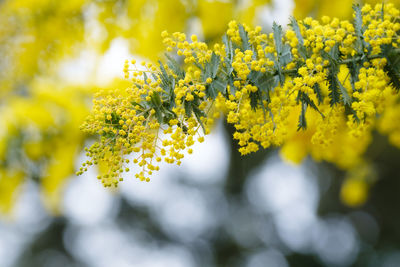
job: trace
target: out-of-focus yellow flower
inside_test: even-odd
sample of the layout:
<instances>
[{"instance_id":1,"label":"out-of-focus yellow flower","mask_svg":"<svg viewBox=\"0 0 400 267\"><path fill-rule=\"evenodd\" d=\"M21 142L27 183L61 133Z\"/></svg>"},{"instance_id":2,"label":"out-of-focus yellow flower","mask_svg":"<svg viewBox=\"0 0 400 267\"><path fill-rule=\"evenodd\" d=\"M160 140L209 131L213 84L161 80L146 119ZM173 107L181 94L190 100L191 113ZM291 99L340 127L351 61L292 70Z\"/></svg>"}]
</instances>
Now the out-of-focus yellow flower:
<instances>
[{"instance_id":1,"label":"out-of-focus yellow flower","mask_svg":"<svg viewBox=\"0 0 400 267\"><path fill-rule=\"evenodd\" d=\"M263 7L264 7L272 1L269 0L254 0L250 1L244 1L242 2L242 6L236 10L237 14L237 20L248 25L255 25L259 23L260 15L259 17L259 12L261 12Z\"/></svg>"},{"instance_id":2,"label":"out-of-focus yellow flower","mask_svg":"<svg viewBox=\"0 0 400 267\"><path fill-rule=\"evenodd\" d=\"M363 205L367 201L369 189L370 185L374 183L377 178L377 174L375 170L372 165L371 165L364 162L349 170L343 183L340 194L341 201L348 206L355 207Z\"/></svg>"},{"instance_id":3,"label":"out-of-focus yellow flower","mask_svg":"<svg viewBox=\"0 0 400 267\"><path fill-rule=\"evenodd\" d=\"M302 19L308 16L312 16L318 18L324 16L337 17L341 19L350 19L353 11L352 8L353 0L340 0L336 1L322 0L295 0L294 16L299 19Z\"/></svg>"},{"instance_id":4,"label":"out-of-focus yellow flower","mask_svg":"<svg viewBox=\"0 0 400 267\"><path fill-rule=\"evenodd\" d=\"M293 12L295 17L298 19L302 19L308 16L311 16L316 18L320 18L324 16L336 17L340 19L352 19L352 11L353 13L352 4L355 2L351 0L338 0L334 1L326 0L295 0L295 8ZM389 2L398 5L400 2L399 0L382 1L380 0L365 0L363 1L356 1L358 2L365 3L373 5L384 3L388 3Z\"/></svg>"},{"instance_id":5,"label":"out-of-focus yellow flower","mask_svg":"<svg viewBox=\"0 0 400 267\"><path fill-rule=\"evenodd\" d=\"M55 2L51 0L42 0L38 1L26 0L7 0L0 3L0 56L2 59L2 63L0 67L0 95L4 96L14 91L27 93L26 90L29 90L28 83L38 75L45 72L54 71L54 64L53 63L63 58L68 54L72 54L77 47L76 44L82 43L84 36L84 14L87 1L82 1L78 0Z\"/></svg>"},{"instance_id":6,"label":"out-of-focus yellow flower","mask_svg":"<svg viewBox=\"0 0 400 267\"><path fill-rule=\"evenodd\" d=\"M19 186L23 183L24 177L25 176L23 172L19 171L8 170L0 169L0 213L8 213L12 208L16 198L18 191Z\"/></svg>"},{"instance_id":7,"label":"out-of-focus yellow flower","mask_svg":"<svg viewBox=\"0 0 400 267\"><path fill-rule=\"evenodd\" d=\"M368 185L365 181L358 179L349 179L345 180L342 186L340 194L341 201L345 204L352 207L360 206L364 204L366 202L368 194Z\"/></svg>"},{"instance_id":8,"label":"out-of-focus yellow flower","mask_svg":"<svg viewBox=\"0 0 400 267\"><path fill-rule=\"evenodd\" d=\"M58 140L57 149L52 153L52 157L44 173L45 174L41 181L42 185L42 190L44 198L44 203L48 209L55 213L60 213L60 204L63 197L63 189L68 178L74 171L74 164L79 151L79 148L75 142L68 143L62 140Z\"/></svg>"},{"instance_id":9,"label":"out-of-focus yellow flower","mask_svg":"<svg viewBox=\"0 0 400 267\"><path fill-rule=\"evenodd\" d=\"M29 178L37 178L40 185L45 206L51 211L55 213L59 212L63 190L68 179L73 175L75 161L81 150L87 135L79 130L79 126L88 114L89 109L90 97L98 86L67 86L51 80L39 79L31 83L32 93L29 97L25 96L19 96L9 97L8 105L0 106L0 122L1 126L0 137L0 200L1 212L9 212L12 207L13 200L18 196L18 188ZM127 87L127 81L113 83L112 88L123 86ZM104 87L106 91L111 89Z\"/></svg>"},{"instance_id":10,"label":"out-of-focus yellow flower","mask_svg":"<svg viewBox=\"0 0 400 267\"><path fill-rule=\"evenodd\" d=\"M227 25L233 16L234 9L234 5L232 2L220 1L200 0L198 4L198 15L202 25L203 33L206 39L210 39L219 38L221 34L226 30Z\"/></svg>"}]
</instances>

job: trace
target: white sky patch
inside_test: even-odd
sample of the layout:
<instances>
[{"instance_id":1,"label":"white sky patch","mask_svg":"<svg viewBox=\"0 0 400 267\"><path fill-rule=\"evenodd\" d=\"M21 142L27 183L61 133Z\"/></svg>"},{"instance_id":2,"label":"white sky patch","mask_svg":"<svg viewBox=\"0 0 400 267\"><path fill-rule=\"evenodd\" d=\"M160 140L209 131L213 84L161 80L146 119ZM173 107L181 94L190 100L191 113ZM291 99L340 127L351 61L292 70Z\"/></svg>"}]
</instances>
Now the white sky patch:
<instances>
[{"instance_id":1,"label":"white sky patch","mask_svg":"<svg viewBox=\"0 0 400 267\"><path fill-rule=\"evenodd\" d=\"M193 146L193 154L191 155L186 154L181 166L182 171L186 173L185 179L196 181L198 183L218 183L225 179L229 161L229 150L226 138L224 135L223 126L220 120L210 134L205 136L205 141L201 143L196 142Z\"/></svg>"},{"instance_id":2,"label":"white sky patch","mask_svg":"<svg viewBox=\"0 0 400 267\"><path fill-rule=\"evenodd\" d=\"M319 198L319 194L317 186L314 182L312 177L308 177L308 175L301 166L296 166L290 165L282 161L277 155L269 159L263 167L255 172L249 179L247 184L248 188L248 196L251 203L263 209L267 212L274 212L276 213L291 207L305 206L312 210L315 210L317 206Z\"/></svg>"},{"instance_id":3,"label":"white sky patch","mask_svg":"<svg viewBox=\"0 0 400 267\"><path fill-rule=\"evenodd\" d=\"M18 231L13 225L5 224L7 223L0 222L0 266L8 267L13 265L14 263L20 255L24 247L27 243L30 237L31 236L24 236L22 232Z\"/></svg>"},{"instance_id":4,"label":"white sky patch","mask_svg":"<svg viewBox=\"0 0 400 267\"><path fill-rule=\"evenodd\" d=\"M247 195L249 200L253 205L266 213L272 214L279 237L290 249L300 252L305 252L310 249L312 240L308 233L317 222L317 218L316 211L319 199L319 193L315 178L309 176L302 166L296 166L290 165L282 161L277 155L268 160L266 164L249 178L246 188Z\"/></svg>"},{"instance_id":5,"label":"white sky patch","mask_svg":"<svg viewBox=\"0 0 400 267\"><path fill-rule=\"evenodd\" d=\"M202 194L197 190L187 188L175 192L174 196L169 198L156 212L155 215L157 216L162 228L168 233L184 242L189 242L197 239L201 235L206 233L213 226L212 211L211 207L208 207L204 194Z\"/></svg>"},{"instance_id":6,"label":"white sky patch","mask_svg":"<svg viewBox=\"0 0 400 267\"><path fill-rule=\"evenodd\" d=\"M273 0L271 4L265 6L255 15L258 17L257 21L260 21L261 25L264 29L271 29L274 21L275 22L285 28L289 21L290 16L292 16L294 7L294 2L291 0Z\"/></svg>"},{"instance_id":7,"label":"white sky patch","mask_svg":"<svg viewBox=\"0 0 400 267\"><path fill-rule=\"evenodd\" d=\"M272 249L269 249L269 250L257 252L250 256L246 265L246 267L266 267L264 266L273 267L289 267L288 263L285 258L283 254L280 251Z\"/></svg>"},{"instance_id":8,"label":"white sky patch","mask_svg":"<svg viewBox=\"0 0 400 267\"><path fill-rule=\"evenodd\" d=\"M32 182L28 182L22 186L20 194L10 215L9 219L5 218L2 222L0 219L0 266L5 267L12 266L18 258L23 250L35 235L46 228L50 222L50 218L43 206L40 198L38 186Z\"/></svg>"},{"instance_id":9,"label":"white sky patch","mask_svg":"<svg viewBox=\"0 0 400 267\"><path fill-rule=\"evenodd\" d=\"M102 55L98 54L95 50L85 49L81 51L77 57L66 60L59 64L59 75L64 82L68 84L96 84L100 86L105 86L117 78L124 79L124 75L123 70L125 61L135 59L139 62L138 67L141 61L146 61L146 59L137 55L132 55L129 50L129 45L128 40L121 38L115 38L110 44L109 49Z\"/></svg>"},{"instance_id":10,"label":"white sky patch","mask_svg":"<svg viewBox=\"0 0 400 267\"><path fill-rule=\"evenodd\" d=\"M120 267L136 266L157 267L165 266L188 267L194 266L194 261L188 250L181 246L165 245L161 246L156 244L148 243L136 239L131 235L127 235L114 224L104 224L100 226L86 227L79 229L70 227L65 233L67 241L66 245L70 252L79 259L90 266L97 267L107 267L111 266Z\"/></svg>"},{"instance_id":11,"label":"white sky patch","mask_svg":"<svg viewBox=\"0 0 400 267\"><path fill-rule=\"evenodd\" d=\"M359 244L354 227L352 225L348 220L340 217L333 217L331 218L321 219L316 225L311 233L313 240L313 244L314 250L320 258L321 260L330 265L339 266L349 266L353 263L357 256L359 251Z\"/></svg>"},{"instance_id":12,"label":"white sky patch","mask_svg":"<svg viewBox=\"0 0 400 267\"><path fill-rule=\"evenodd\" d=\"M13 223L24 235L28 235L37 233L45 229L49 225L50 221L50 216L44 207L42 201L38 185L30 181L23 185L22 190L13 209L14 223Z\"/></svg>"},{"instance_id":13,"label":"white sky patch","mask_svg":"<svg viewBox=\"0 0 400 267\"><path fill-rule=\"evenodd\" d=\"M59 70L59 74L62 80L70 84L85 84L90 83L93 79L93 74L95 71L96 66L95 63L98 56L95 51L88 50L84 50L79 53L77 57L66 60L60 63Z\"/></svg>"},{"instance_id":14,"label":"white sky patch","mask_svg":"<svg viewBox=\"0 0 400 267\"><path fill-rule=\"evenodd\" d=\"M124 78L123 67L124 69L124 64L125 60L132 60L133 58L129 51L129 45L127 40L122 38L116 38L111 42L110 47L102 58L99 60L97 69L96 78L97 83L102 84L106 84L110 82L115 78Z\"/></svg>"},{"instance_id":15,"label":"white sky patch","mask_svg":"<svg viewBox=\"0 0 400 267\"><path fill-rule=\"evenodd\" d=\"M73 223L85 225L93 225L101 223L107 220L112 220L114 216L113 210L118 210L117 202L110 191L102 186L101 182L94 177L96 177L94 168L90 168L87 172L80 176L70 180L65 193L63 211L65 216L70 219Z\"/></svg>"}]
</instances>

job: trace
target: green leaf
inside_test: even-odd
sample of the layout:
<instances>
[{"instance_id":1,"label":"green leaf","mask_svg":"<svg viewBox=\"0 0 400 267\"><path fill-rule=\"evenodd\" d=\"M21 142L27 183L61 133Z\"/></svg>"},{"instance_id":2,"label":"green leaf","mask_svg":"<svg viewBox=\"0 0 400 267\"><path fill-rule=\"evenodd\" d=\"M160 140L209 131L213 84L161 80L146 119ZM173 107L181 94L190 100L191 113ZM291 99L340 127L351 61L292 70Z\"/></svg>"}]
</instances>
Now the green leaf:
<instances>
[{"instance_id":1,"label":"green leaf","mask_svg":"<svg viewBox=\"0 0 400 267\"><path fill-rule=\"evenodd\" d=\"M162 76L168 80L169 79L167 79L169 75L167 73L166 69L165 69L163 64L159 59L158 61L160 68Z\"/></svg>"},{"instance_id":2,"label":"green leaf","mask_svg":"<svg viewBox=\"0 0 400 267\"><path fill-rule=\"evenodd\" d=\"M336 65L341 60L340 57L341 54L339 49L339 45L337 42L331 49L329 53L331 63L333 61Z\"/></svg>"},{"instance_id":3,"label":"green leaf","mask_svg":"<svg viewBox=\"0 0 400 267\"><path fill-rule=\"evenodd\" d=\"M340 53L338 48L338 44L337 44L331 48L330 52L328 53L323 52L322 55L323 58L328 60L329 62L327 78L329 89L330 105L333 106L341 101L340 95L342 95L343 101L346 104L352 102L345 88L341 84L338 78L340 58ZM343 87L343 91L341 87Z\"/></svg>"},{"instance_id":4,"label":"green leaf","mask_svg":"<svg viewBox=\"0 0 400 267\"><path fill-rule=\"evenodd\" d=\"M258 87L261 92L265 93L266 94L261 94L261 100L267 100L267 102L270 102L270 91L272 91L278 84L278 82L273 75L267 72L265 73L255 71L251 71L249 75L248 74L248 79L252 85L254 85Z\"/></svg>"},{"instance_id":5,"label":"green leaf","mask_svg":"<svg viewBox=\"0 0 400 267\"><path fill-rule=\"evenodd\" d=\"M172 90L173 92L173 88L171 88L172 83L172 79L175 79L170 75L168 75L166 70L164 67L164 66L161 61L157 61L159 62L160 70L162 71L158 74L160 79L161 79L161 85L160 85L164 90L164 91L168 93Z\"/></svg>"},{"instance_id":6,"label":"green leaf","mask_svg":"<svg viewBox=\"0 0 400 267\"><path fill-rule=\"evenodd\" d=\"M214 86L213 84L207 84L206 87L206 93L207 97L211 97L209 98L215 99L217 96L218 95L217 90Z\"/></svg>"},{"instance_id":7,"label":"green leaf","mask_svg":"<svg viewBox=\"0 0 400 267\"><path fill-rule=\"evenodd\" d=\"M323 117L321 118L325 118L325 117L321 111L319 110L317 106L314 102L309 96L309 95L304 92L299 92L298 99L303 103L305 103L320 114Z\"/></svg>"},{"instance_id":8,"label":"green leaf","mask_svg":"<svg viewBox=\"0 0 400 267\"><path fill-rule=\"evenodd\" d=\"M204 69L203 73L202 71L201 80L204 82L206 82L207 78L210 78L212 76L212 72L211 61L207 61L209 62L205 62Z\"/></svg>"},{"instance_id":9,"label":"green leaf","mask_svg":"<svg viewBox=\"0 0 400 267\"><path fill-rule=\"evenodd\" d=\"M275 46L277 53L277 57L276 59L274 58L275 65L279 79L281 85L283 85L285 80L285 77L282 71L282 66L284 65L281 58L282 57L282 53L284 49L282 43L282 27L274 22L273 25L273 32L274 36Z\"/></svg>"},{"instance_id":10,"label":"green leaf","mask_svg":"<svg viewBox=\"0 0 400 267\"><path fill-rule=\"evenodd\" d=\"M230 87L230 94L234 95L236 93L237 89L234 85L233 82L234 84L234 79L233 75L230 75L228 78L227 82Z\"/></svg>"},{"instance_id":11,"label":"green leaf","mask_svg":"<svg viewBox=\"0 0 400 267\"><path fill-rule=\"evenodd\" d=\"M273 25L272 29L273 29L274 38L276 49L276 50L279 56L281 54L283 49L282 46L282 27L274 22Z\"/></svg>"},{"instance_id":12,"label":"green leaf","mask_svg":"<svg viewBox=\"0 0 400 267\"><path fill-rule=\"evenodd\" d=\"M327 57L330 62L328 69L327 79L329 88L330 105L332 106L340 102L339 81L337 76L339 71L338 65L336 61L328 54L327 53Z\"/></svg>"},{"instance_id":13,"label":"green leaf","mask_svg":"<svg viewBox=\"0 0 400 267\"><path fill-rule=\"evenodd\" d=\"M392 64L388 63L384 68L384 69L387 73L387 74L390 78L390 85L392 85L398 92L400 89L400 75L398 71L396 71L396 67L395 69Z\"/></svg>"},{"instance_id":14,"label":"green leaf","mask_svg":"<svg viewBox=\"0 0 400 267\"><path fill-rule=\"evenodd\" d=\"M329 89L330 105L333 106L336 104L340 102L339 83L338 77L337 76L337 72L331 69L328 74L327 79L327 80L329 84Z\"/></svg>"},{"instance_id":15,"label":"green leaf","mask_svg":"<svg viewBox=\"0 0 400 267\"><path fill-rule=\"evenodd\" d=\"M152 104L156 107L161 107L162 103L161 99L158 93L159 92L154 92L154 90L151 96L151 100Z\"/></svg>"},{"instance_id":16,"label":"green leaf","mask_svg":"<svg viewBox=\"0 0 400 267\"><path fill-rule=\"evenodd\" d=\"M259 96L259 99L260 103L259 103L261 107L263 112L264 122L266 122L266 111L263 100L262 95L262 94L261 90L258 90L257 92ZM269 109L271 112L271 113L273 112ZM273 116L270 117L273 118ZM268 102L270 102L269 100ZM269 98L269 95L268 96ZM268 105L267 106L268 108Z\"/></svg>"},{"instance_id":17,"label":"green leaf","mask_svg":"<svg viewBox=\"0 0 400 267\"><path fill-rule=\"evenodd\" d=\"M165 55L167 58L168 59L167 64L170 69L181 79L184 79L185 75L185 73L177 62L167 53Z\"/></svg>"},{"instance_id":18,"label":"green leaf","mask_svg":"<svg viewBox=\"0 0 400 267\"><path fill-rule=\"evenodd\" d=\"M201 120L201 117L206 117L206 114L195 105L193 105L193 112L195 115L197 120L202 128L204 133L205 133L205 128Z\"/></svg>"},{"instance_id":19,"label":"green leaf","mask_svg":"<svg viewBox=\"0 0 400 267\"><path fill-rule=\"evenodd\" d=\"M278 80L274 76L269 73L265 73L260 77L259 78L255 84L258 87L263 91L272 91L278 84Z\"/></svg>"},{"instance_id":20,"label":"green leaf","mask_svg":"<svg viewBox=\"0 0 400 267\"><path fill-rule=\"evenodd\" d=\"M159 123L163 123L163 118L161 109L159 107L155 107L155 115L157 119L157 120Z\"/></svg>"},{"instance_id":21,"label":"green leaf","mask_svg":"<svg viewBox=\"0 0 400 267\"><path fill-rule=\"evenodd\" d=\"M354 25L356 35L357 39L355 44L357 52L361 55L363 55L362 60L366 60L365 49L366 46L367 48L367 44L364 39L363 35L364 31L362 18L362 14L360 6L357 4L358 5L353 5L353 9L355 14Z\"/></svg>"},{"instance_id":22,"label":"green leaf","mask_svg":"<svg viewBox=\"0 0 400 267\"><path fill-rule=\"evenodd\" d=\"M356 91L355 84L358 80L359 70L361 69L362 65L357 63L357 62L353 57L353 59L349 64L348 62L347 66L349 70L350 76L350 81L352 88L353 92Z\"/></svg>"},{"instance_id":23,"label":"green leaf","mask_svg":"<svg viewBox=\"0 0 400 267\"><path fill-rule=\"evenodd\" d=\"M271 102L270 93L277 85L278 87L279 79L278 80L277 77L268 72L263 73L259 72L254 73L250 72L249 76L249 80L253 85L257 86L260 92L261 92L261 97L260 95L261 100L266 100L268 103Z\"/></svg>"},{"instance_id":24,"label":"green leaf","mask_svg":"<svg viewBox=\"0 0 400 267\"><path fill-rule=\"evenodd\" d=\"M193 111L193 112L199 116L200 117L206 117L206 114L197 106L199 105L192 105Z\"/></svg>"},{"instance_id":25,"label":"green leaf","mask_svg":"<svg viewBox=\"0 0 400 267\"><path fill-rule=\"evenodd\" d=\"M251 49L249 41L248 35L242 24L239 24L238 26L239 30L239 34L242 41L242 44L243 50L249 50Z\"/></svg>"},{"instance_id":26,"label":"green leaf","mask_svg":"<svg viewBox=\"0 0 400 267\"><path fill-rule=\"evenodd\" d=\"M360 119L358 117L356 112L351 106L347 105L345 105L345 110L346 118L348 115L352 115L353 117L353 121L357 123L360 123Z\"/></svg>"},{"instance_id":27,"label":"green leaf","mask_svg":"<svg viewBox=\"0 0 400 267\"><path fill-rule=\"evenodd\" d=\"M231 65L233 60L234 50L233 51L232 41L228 38L229 37L225 34L222 39L225 46L226 58L225 63L227 63L227 62Z\"/></svg>"},{"instance_id":28,"label":"green leaf","mask_svg":"<svg viewBox=\"0 0 400 267\"><path fill-rule=\"evenodd\" d=\"M165 101L161 107L162 112L168 117L175 118L177 117L176 113L174 112L164 105L166 103Z\"/></svg>"},{"instance_id":29,"label":"green leaf","mask_svg":"<svg viewBox=\"0 0 400 267\"><path fill-rule=\"evenodd\" d=\"M398 54L391 46L385 45L386 46L382 46L382 54L386 57L387 61L387 63L384 68L385 73L386 72L390 79L390 83L398 92L400 89L400 57Z\"/></svg>"},{"instance_id":30,"label":"green leaf","mask_svg":"<svg viewBox=\"0 0 400 267\"><path fill-rule=\"evenodd\" d=\"M192 112L193 110L191 101L184 101L185 114L189 119L192 115Z\"/></svg>"},{"instance_id":31,"label":"green leaf","mask_svg":"<svg viewBox=\"0 0 400 267\"><path fill-rule=\"evenodd\" d=\"M134 101L133 101L130 103L134 106L139 106L143 111L145 108L145 107L139 103L138 103Z\"/></svg>"},{"instance_id":32,"label":"green leaf","mask_svg":"<svg viewBox=\"0 0 400 267\"><path fill-rule=\"evenodd\" d=\"M357 4L352 6L355 14L354 24L355 30L355 32L357 36L361 36L363 35L362 24L363 24L362 19L362 14L360 6Z\"/></svg>"},{"instance_id":33,"label":"green leaf","mask_svg":"<svg viewBox=\"0 0 400 267\"><path fill-rule=\"evenodd\" d=\"M217 91L222 93L223 94L224 94L227 86L227 81L225 81L218 79L214 79L211 85L212 87L213 85L213 88Z\"/></svg>"},{"instance_id":34,"label":"green leaf","mask_svg":"<svg viewBox=\"0 0 400 267\"><path fill-rule=\"evenodd\" d=\"M151 101L150 99L151 107L151 108L155 110L155 115L157 119L158 122L161 123L163 122L163 113L161 108L162 106L162 101L158 93L157 92L153 92L153 93L151 96Z\"/></svg>"},{"instance_id":35,"label":"green leaf","mask_svg":"<svg viewBox=\"0 0 400 267\"><path fill-rule=\"evenodd\" d=\"M280 72L282 71L280 69L288 64L292 59L291 51L291 47L288 45L283 45L282 40L283 35L282 31L282 27L274 22L273 27L274 38L277 54L277 60L279 63L279 67L278 71ZM281 73L278 75L282 76L282 74ZM283 80L281 77L281 81Z\"/></svg>"},{"instance_id":36,"label":"green leaf","mask_svg":"<svg viewBox=\"0 0 400 267\"><path fill-rule=\"evenodd\" d=\"M148 78L146 72L143 72L144 82L147 86L148 84L147 80Z\"/></svg>"},{"instance_id":37,"label":"green leaf","mask_svg":"<svg viewBox=\"0 0 400 267\"><path fill-rule=\"evenodd\" d=\"M289 25L291 26L295 33L297 38L300 45L304 45L304 40L301 34L301 32L297 21L294 17L290 17L290 23Z\"/></svg>"},{"instance_id":38,"label":"green leaf","mask_svg":"<svg viewBox=\"0 0 400 267\"><path fill-rule=\"evenodd\" d=\"M305 130L307 127L306 116L307 104L303 102L301 104L301 113L299 117L298 129L297 129L298 131L302 129Z\"/></svg>"},{"instance_id":39,"label":"green leaf","mask_svg":"<svg viewBox=\"0 0 400 267\"><path fill-rule=\"evenodd\" d=\"M350 105L352 103L352 99L351 98L348 94L347 90L338 79L338 84L342 95L343 101L345 105Z\"/></svg>"},{"instance_id":40,"label":"green leaf","mask_svg":"<svg viewBox=\"0 0 400 267\"><path fill-rule=\"evenodd\" d=\"M297 46L300 56L306 59L308 58L306 46L305 48L304 44L304 40L302 35L301 34L300 28L297 21L294 17L291 17L290 20L291 21L290 25L294 31L298 40L298 46Z\"/></svg>"},{"instance_id":41,"label":"green leaf","mask_svg":"<svg viewBox=\"0 0 400 267\"><path fill-rule=\"evenodd\" d=\"M172 77L171 80L171 89L169 93L169 100L170 106L174 107L175 105L175 94L174 90L175 86L175 78Z\"/></svg>"},{"instance_id":42,"label":"green leaf","mask_svg":"<svg viewBox=\"0 0 400 267\"><path fill-rule=\"evenodd\" d=\"M220 64L220 56L217 56L213 51L210 61L207 61L204 65L204 71L202 72L201 79L204 83L209 78L215 79L217 75L219 66Z\"/></svg>"},{"instance_id":43,"label":"green leaf","mask_svg":"<svg viewBox=\"0 0 400 267\"><path fill-rule=\"evenodd\" d=\"M105 122L111 124L113 124L117 129L121 129L122 127L119 123L119 121L121 118L114 110L111 114L111 118L112 119L108 120L105 115Z\"/></svg>"},{"instance_id":44,"label":"green leaf","mask_svg":"<svg viewBox=\"0 0 400 267\"><path fill-rule=\"evenodd\" d=\"M285 44L282 49L282 51L279 57L280 62L281 66L285 66L292 61L291 47L289 45Z\"/></svg>"},{"instance_id":45,"label":"green leaf","mask_svg":"<svg viewBox=\"0 0 400 267\"><path fill-rule=\"evenodd\" d=\"M211 78L215 79L214 78L216 77L218 69L220 62L220 56L217 56L213 51L210 62L210 66Z\"/></svg>"},{"instance_id":46,"label":"green leaf","mask_svg":"<svg viewBox=\"0 0 400 267\"><path fill-rule=\"evenodd\" d=\"M192 55L195 59L195 61L193 62L195 66L199 68L202 73L204 70L203 66L198 62L198 57L196 53L194 52L193 51Z\"/></svg>"},{"instance_id":47,"label":"green leaf","mask_svg":"<svg viewBox=\"0 0 400 267\"><path fill-rule=\"evenodd\" d=\"M225 52L227 57L229 57L231 53L231 41L228 37L227 34L224 34L222 38L222 41L225 47Z\"/></svg>"},{"instance_id":48,"label":"green leaf","mask_svg":"<svg viewBox=\"0 0 400 267\"><path fill-rule=\"evenodd\" d=\"M262 74L261 72L252 70L249 74L248 73L247 79L253 84L257 83L258 79L260 78Z\"/></svg>"},{"instance_id":49,"label":"green leaf","mask_svg":"<svg viewBox=\"0 0 400 267\"><path fill-rule=\"evenodd\" d=\"M319 104L321 104L323 100L323 97L320 86L318 83L315 83L313 87L314 93L316 94L318 101Z\"/></svg>"},{"instance_id":50,"label":"green leaf","mask_svg":"<svg viewBox=\"0 0 400 267\"><path fill-rule=\"evenodd\" d=\"M250 92L249 96L250 98L250 104L252 109L255 110L256 110L260 101L260 98L258 93L256 92Z\"/></svg>"}]
</instances>

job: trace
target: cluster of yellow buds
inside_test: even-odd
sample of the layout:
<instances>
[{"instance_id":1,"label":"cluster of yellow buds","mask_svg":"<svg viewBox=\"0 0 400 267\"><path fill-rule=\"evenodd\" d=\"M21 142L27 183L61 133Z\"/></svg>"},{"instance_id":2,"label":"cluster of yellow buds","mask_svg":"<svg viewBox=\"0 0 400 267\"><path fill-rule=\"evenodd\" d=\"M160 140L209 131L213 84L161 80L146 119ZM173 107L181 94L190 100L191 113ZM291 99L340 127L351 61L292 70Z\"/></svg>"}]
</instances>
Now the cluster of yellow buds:
<instances>
[{"instance_id":1,"label":"cluster of yellow buds","mask_svg":"<svg viewBox=\"0 0 400 267\"><path fill-rule=\"evenodd\" d=\"M136 177L149 181L148 175L159 168L154 161L159 162L163 157L166 162L179 164L184 155L183 151L192 152L189 147L197 140L202 142L216 118L223 114L236 130L232 137L237 140L243 155L257 151L261 147L280 146L282 154L287 158L297 162L309 154L316 160L324 160L335 163L340 167L351 168L363 162L363 154L371 141L371 133L375 128L388 135L399 145L400 128L391 125L391 119L400 120L399 97L400 82L399 41L399 11L390 4L385 5L354 7L354 22L342 21L335 18L324 17L319 21L308 18L298 22L293 17L286 33L275 23L270 34L264 33L260 27L253 28L231 21L222 43L217 43L211 48L194 35L188 41L185 34L163 32L162 36L168 52L175 52L176 55L167 54L167 65L159 62L159 66L143 63L144 71L127 62L124 69L126 78L132 78L132 86L123 93L117 90L113 94L101 95L94 102L94 110L83 127L88 132L100 135L100 140L87 150L91 159L84 165L103 164L108 165L108 171L98 178L107 186L116 185L121 178L121 173L128 170L123 166L129 162L128 155L133 155L133 160L140 168ZM87 170L85 165L79 173Z\"/></svg>"},{"instance_id":2,"label":"cluster of yellow buds","mask_svg":"<svg viewBox=\"0 0 400 267\"><path fill-rule=\"evenodd\" d=\"M189 154L193 153L191 147L196 141L201 142L205 141L203 135L209 132L208 127L214 122L206 118L209 108L203 100L204 96L202 83L194 84L186 79L179 80L176 85L171 82L177 74L167 65L161 65L159 70L150 63L141 62L142 71L136 65L136 60L125 62L125 78L132 78L132 87L122 90L117 89L112 92L99 92L93 102L94 106L92 113L81 127L87 134L100 134L100 140L85 150L87 155L91 159L84 162L77 174L79 175L86 171L88 166L97 165L107 170L97 177L106 187L115 186L123 180L121 173L130 171L128 164L132 162L138 166L140 170L134 175L142 181L150 181L149 176L155 171L159 171L159 163L163 160L168 163L175 163L180 165L185 151ZM134 157L129 158L132 153ZM176 68L177 64L171 67ZM176 100L171 102L171 98Z\"/></svg>"}]
</instances>

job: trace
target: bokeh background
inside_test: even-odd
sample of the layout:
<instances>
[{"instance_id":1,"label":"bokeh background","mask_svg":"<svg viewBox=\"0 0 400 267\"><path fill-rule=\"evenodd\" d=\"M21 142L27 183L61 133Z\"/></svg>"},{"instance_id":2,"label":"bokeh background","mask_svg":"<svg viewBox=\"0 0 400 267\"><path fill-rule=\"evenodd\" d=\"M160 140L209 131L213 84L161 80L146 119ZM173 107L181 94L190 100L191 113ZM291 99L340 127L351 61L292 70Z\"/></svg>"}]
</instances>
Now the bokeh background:
<instances>
[{"instance_id":1,"label":"bokeh background","mask_svg":"<svg viewBox=\"0 0 400 267\"><path fill-rule=\"evenodd\" d=\"M278 150L269 149L244 157L237 152L238 146L231 138L233 129L222 121L217 123L213 132L204 143L194 148L194 155L186 157L181 167L163 165L150 183L141 183L132 177L127 177L117 190L104 189L96 178L96 168L77 178L74 173L85 159L83 147L93 142L93 137L85 135L78 129L90 110L93 93L99 89L112 90L129 86L122 73L124 61L132 59L155 61L163 56L161 31L194 33L210 44L220 40L230 20L235 19L250 25L261 25L267 32L274 21L285 26L293 14L296 18L330 16L351 19L353 1L301 0L228 0L224 1L196 0L1 0L0 8L0 266L32 267L185 266L246 266L250 267L325 266L400 266L400 150L391 146L386 137L376 133L366 155L369 165L363 170L342 170L328 163L315 162L308 158L298 165L283 161ZM349 182L349 177L364 176L365 182Z\"/></svg>"}]
</instances>

